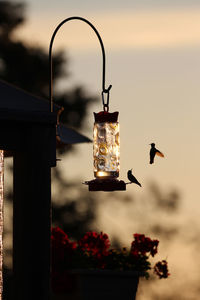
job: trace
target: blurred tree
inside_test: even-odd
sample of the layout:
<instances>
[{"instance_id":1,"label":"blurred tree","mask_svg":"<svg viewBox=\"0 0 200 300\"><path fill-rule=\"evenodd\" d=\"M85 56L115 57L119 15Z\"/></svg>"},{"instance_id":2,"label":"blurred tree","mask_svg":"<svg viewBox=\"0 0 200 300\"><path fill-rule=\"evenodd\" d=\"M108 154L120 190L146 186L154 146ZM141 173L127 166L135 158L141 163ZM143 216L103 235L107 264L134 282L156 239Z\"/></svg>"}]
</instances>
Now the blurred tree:
<instances>
[{"instance_id":1,"label":"blurred tree","mask_svg":"<svg viewBox=\"0 0 200 300\"><path fill-rule=\"evenodd\" d=\"M48 53L39 47L34 47L26 45L23 41L16 40L15 33L18 28L24 24L25 20L25 5L22 3L16 3L9 1L0 1L0 78L21 88L37 96L48 98L49 88L49 70ZM54 102L64 107L65 110L61 117L63 123L78 129L82 127L87 111L89 104L97 98L88 96L82 87L78 86L73 88L69 91L65 91L61 94L54 95ZM62 78L68 76L67 65L68 60L66 58L63 51L59 51L53 55L53 73L54 85Z\"/></svg>"},{"instance_id":2,"label":"blurred tree","mask_svg":"<svg viewBox=\"0 0 200 300\"><path fill-rule=\"evenodd\" d=\"M24 41L17 39L15 33L20 26L23 26L26 20L25 16L26 8L25 4L21 2L5 1L0 1L0 78L25 90L37 96L45 98L49 98L49 59L48 52L37 46L33 46L27 45ZM79 194L75 201L69 197L65 198L61 206L60 202L62 191L65 187L69 196L69 189L75 185L71 184L66 185L62 177L59 167L53 169L53 176L58 187L58 191L53 203L53 219L55 219L55 224L62 226L64 217L64 229L68 232L72 231L71 235L76 236L82 232L89 229L89 225L95 217L95 201L92 201L91 197L84 196ZM95 101L97 97L91 96L80 86L76 86L67 91L63 91L54 95L54 102L61 106L65 109L60 119L65 124L76 129L81 129L84 125L84 121L87 114L87 110L91 102ZM68 78L67 66L68 61L63 51L56 51L53 56L53 82L55 87L57 82L63 78ZM11 229L12 225L9 221L8 228L5 227L4 236L8 241L12 233ZM4 291L4 299L10 299L10 288L5 288ZM70 145L62 151L63 156L68 151L73 149ZM12 253L10 247L4 249L5 255L9 255ZM8 190L7 199L12 201L12 192ZM10 274L5 265L4 267L5 274ZM7 278L4 282L5 287L8 285ZM76 186L75 190L79 191L80 187Z\"/></svg>"},{"instance_id":3,"label":"blurred tree","mask_svg":"<svg viewBox=\"0 0 200 300\"><path fill-rule=\"evenodd\" d=\"M0 78L21 88L37 96L48 98L49 88L49 63L48 52L39 47L33 47L20 40L16 40L15 35L16 30L25 23L25 4L8 1L0 1ZM97 98L89 96L82 87L78 86L73 88L69 91L63 91L54 95L54 101L65 109L61 117L61 121L69 126L79 129L84 126L84 120L86 116L88 107ZM79 229L83 230L87 228L90 221L94 219L95 213L95 204L85 197L80 197L73 203L69 198L65 199L61 213L59 206L54 200L53 205L53 218L55 214L56 224L61 225L63 214L67 215L69 221L71 214L74 217L76 230L73 232L78 234ZM53 70L54 86L57 82L61 78L68 76L67 67L67 60L62 50L53 55ZM59 186L56 198L60 198L60 192L65 184L58 166L53 171L55 180ZM82 212L80 215L79 208L84 202L86 210L84 217ZM71 224L68 229L65 224L66 231L74 230ZM73 149L69 145L64 152ZM7 195L12 200L12 195L10 191ZM5 227L5 233L8 231ZM86 204L90 201L90 205Z\"/></svg>"},{"instance_id":4,"label":"blurred tree","mask_svg":"<svg viewBox=\"0 0 200 300\"><path fill-rule=\"evenodd\" d=\"M54 187L55 193L53 196L53 208L52 213L53 225L61 227L72 238L76 239L81 237L87 231L91 230L97 218L97 212L98 196L92 193L88 192L86 187L82 187L80 184L82 179L76 181L79 183L66 181L63 177L61 173L58 168L54 168Z\"/></svg>"}]
</instances>

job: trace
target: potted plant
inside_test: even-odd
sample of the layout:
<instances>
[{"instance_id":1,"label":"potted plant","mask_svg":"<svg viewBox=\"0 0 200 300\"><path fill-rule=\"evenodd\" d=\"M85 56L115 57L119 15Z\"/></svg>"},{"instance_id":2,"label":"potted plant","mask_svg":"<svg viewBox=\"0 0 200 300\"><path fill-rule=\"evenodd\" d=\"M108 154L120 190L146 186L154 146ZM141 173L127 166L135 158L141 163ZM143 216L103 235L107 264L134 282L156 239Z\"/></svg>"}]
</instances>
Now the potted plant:
<instances>
[{"instance_id":1,"label":"potted plant","mask_svg":"<svg viewBox=\"0 0 200 300\"><path fill-rule=\"evenodd\" d=\"M107 300L117 299L130 300L134 300L136 295L139 279L142 276L149 278L149 271L152 269L159 278L167 278L169 274L166 260L161 261L156 263L153 269L149 260L150 256L154 257L156 255L159 241L151 239L142 234L134 234L130 249L123 248L120 250L115 250L110 247L110 243L107 233L87 232L78 242L71 241L66 233L58 227L52 229L52 233L51 237L52 243L52 294L51 299L76 300L98 300L102 299Z\"/></svg>"}]
</instances>

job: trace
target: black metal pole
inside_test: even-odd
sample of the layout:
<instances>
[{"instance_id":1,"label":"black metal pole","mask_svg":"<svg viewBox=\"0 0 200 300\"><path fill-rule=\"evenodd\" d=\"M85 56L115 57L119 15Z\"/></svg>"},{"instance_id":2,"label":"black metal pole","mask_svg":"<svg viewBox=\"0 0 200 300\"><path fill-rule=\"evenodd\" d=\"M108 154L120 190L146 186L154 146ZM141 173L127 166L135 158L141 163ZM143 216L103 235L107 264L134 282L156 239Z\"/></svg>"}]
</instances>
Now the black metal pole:
<instances>
[{"instance_id":1,"label":"black metal pole","mask_svg":"<svg viewBox=\"0 0 200 300\"><path fill-rule=\"evenodd\" d=\"M53 79L52 56L52 49L54 40L57 33L61 26L67 22L73 20L80 20L86 23L93 29L97 36L99 40L102 52L103 62L102 81L102 93L107 93L108 95L108 101L109 99L109 92L112 86L113 85L109 85L109 86L106 90L105 85L105 66L106 62L105 51L104 47L103 42L99 33L92 23L91 23L86 19L81 17L75 16L74 17L70 17L62 21L56 28L51 38L49 49L49 89L50 107L50 111L53 112Z\"/></svg>"}]
</instances>

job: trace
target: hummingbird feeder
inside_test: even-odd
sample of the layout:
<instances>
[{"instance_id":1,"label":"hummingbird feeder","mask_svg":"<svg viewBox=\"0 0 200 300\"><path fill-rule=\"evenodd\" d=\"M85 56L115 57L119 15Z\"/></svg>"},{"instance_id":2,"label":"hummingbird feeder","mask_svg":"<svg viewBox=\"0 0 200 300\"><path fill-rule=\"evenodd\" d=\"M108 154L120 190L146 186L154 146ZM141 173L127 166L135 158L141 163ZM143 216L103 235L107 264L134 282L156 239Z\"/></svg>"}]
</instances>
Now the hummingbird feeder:
<instances>
[{"instance_id":1,"label":"hummingbird feeder","mask_svg":"<svg viewBox=\"0 0 200 300\"><path fill-rule=\"evenodd\" d=\"M56 28L53 34L51 39L49 51L50 67L50 93L51 111L53 111L53 100L52 93L53 95L52 76L52 50L53 42L57 32L63 24L71 20L79 20L84 22L88 24L93 30L96 34L100 43L101 48L102 52L103 61L102 84L102 96L103 110L97 113L94 113L94 119L93 146L94 173L95 179L83 183L89 186L89 191L105 191L126 190L126 184L124 181L116 179L119 177L120 161L120 148L119 133L118 112L109 113L109 93L112 86L111 85L107 88L105 88L105 52L103 43L100 35L96 28L85 18L74 16L76 17L70 17L62 21ZM105 94L107 98L105 102L105 100Z\"/></svg>"},{"instance_id":2,"label":"hummingbird feeder","mask_svg":"<svg viewBox=\"0 0 200 300\"><path fill-rule=\"evenodd\" d=\"M107 96L107 104L104 100L104 95L105 91L102 92L103 110L98 113L94 113L94 117L93 144L93 155L94 173L95 179L85 183L89 185L89 191L105 191L126 190L126 185L124 181L118 180L120 167L120 148L119 125L118 118L119 112L109 113L109 92L111 86L106 90Z\"/></svg>"}]
</instances>

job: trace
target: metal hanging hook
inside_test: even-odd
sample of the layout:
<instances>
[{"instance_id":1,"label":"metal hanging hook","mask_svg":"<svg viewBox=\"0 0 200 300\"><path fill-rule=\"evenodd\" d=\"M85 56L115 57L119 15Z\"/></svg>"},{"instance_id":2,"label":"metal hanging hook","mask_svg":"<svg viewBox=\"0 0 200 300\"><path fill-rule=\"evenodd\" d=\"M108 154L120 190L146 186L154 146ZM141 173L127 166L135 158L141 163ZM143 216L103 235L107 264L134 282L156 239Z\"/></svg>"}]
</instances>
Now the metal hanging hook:
<instances>
[{"instance_id":1,"label":"metal hanging hook","mask_svg":"<svg viewBox=\"0 0 200 300\"><path fill-rule=\"evenodd\" d=\"M102 94L102 102L104 111L107 111L108 113L109 109L109 97L110 93L109 95L110 91L111 87L112 89L112 85L111 85L107 88L109 89L103 90L101 94ZM105 102L104 94L107 94L107 101Z\"/></svg>"},{"instance_id":2,"label":"metal hanging hook","mask_svg":"<svg viewBox=\"0 0 200 300\"><path fill-rule=\"evenodd\" d=\"M106 108L108 112L109 102L109 92L112 86L113 85L109 85L109 86L106 90L105 85L105 62L106 64L105 51L104 46L100 35L99 33L92 23L91 23L86 19L81 17L75 16L74 17L70 17L64 20L58 25L54 31L53 35L52 35L49 47L49 81L50 79L49 85L49 89L50 107L50 111L53 112L53 77L52 58L52 50L53 44L56 34L62 25L71 20L80 20L86 23L93 29L97 36L99 40L102 52L103 63L102 76L102 97L104 112ZM105 104L104 100L104 98L103 94L106 93L107 95L107 101Z\"/></svg>"}]
</instances>

